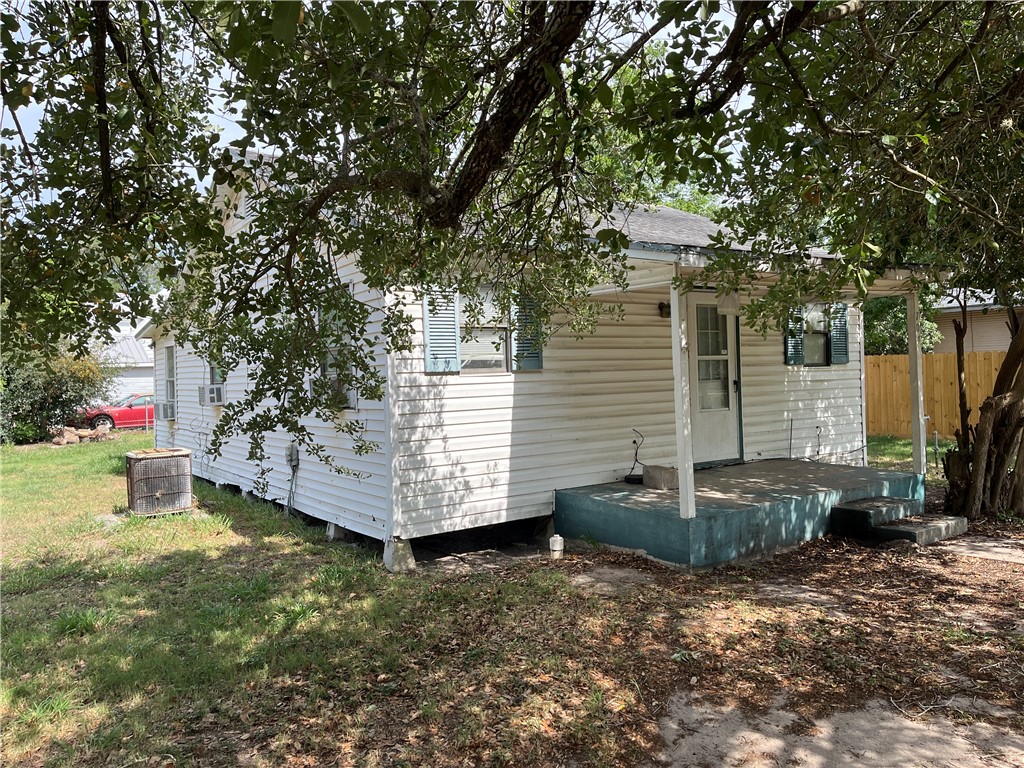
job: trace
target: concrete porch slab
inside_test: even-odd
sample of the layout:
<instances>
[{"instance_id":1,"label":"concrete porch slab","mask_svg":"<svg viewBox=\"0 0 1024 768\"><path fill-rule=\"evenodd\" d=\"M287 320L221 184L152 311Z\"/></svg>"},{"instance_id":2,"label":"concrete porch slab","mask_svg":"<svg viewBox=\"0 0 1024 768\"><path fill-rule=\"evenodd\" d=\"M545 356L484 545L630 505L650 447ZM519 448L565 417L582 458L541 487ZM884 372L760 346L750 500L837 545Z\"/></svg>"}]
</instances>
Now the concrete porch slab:
<instances>
[{"instance_id":1,"label":"concrete porch slab","mask_svg":"<svg viewBox=\"0 0 1024 768\"><path fill-rule=\"evenodd\" d=\"M555 491L555 529L567 538L590 539L620 547L643 551L655 558L679 564L700 567L770 553L827 534L831 508L842 502L871 497L923 498L923 478L918 475L804 461L772 460L701 470L694 473L696 517L687 519L680 517L678 492L622 483L611 483Z\"/></svg>"}]
</instances>

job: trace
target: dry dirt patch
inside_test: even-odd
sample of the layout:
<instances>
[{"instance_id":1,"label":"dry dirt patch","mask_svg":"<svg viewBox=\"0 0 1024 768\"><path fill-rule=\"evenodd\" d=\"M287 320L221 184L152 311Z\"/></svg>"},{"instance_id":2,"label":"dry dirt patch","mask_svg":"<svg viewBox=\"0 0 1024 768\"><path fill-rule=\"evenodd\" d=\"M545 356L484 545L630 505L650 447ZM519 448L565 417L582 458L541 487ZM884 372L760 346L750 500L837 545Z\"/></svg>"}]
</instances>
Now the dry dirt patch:
<instances>
[{"instance_id":1,"label":"dry dirt patch","mask_svg":"<svg viewBox=\"0 0 1024 768\"><path fill-rule=\"evenodd\" d=\"M673 698L660 726L667 746L652 765L694 768L713 767L776 768L780 766L799 766L803 768L825 768L838 765L877 768L1009 768L1024 765L1024 736L984 723L957 723L940 716L925 720L911 719L899 714L889 702L875 700L858 709L811 721L786 709L779 698L768 711L750 712L733 705L719 705L703 702L686 691Z\"/></svg>"}]
</instances>

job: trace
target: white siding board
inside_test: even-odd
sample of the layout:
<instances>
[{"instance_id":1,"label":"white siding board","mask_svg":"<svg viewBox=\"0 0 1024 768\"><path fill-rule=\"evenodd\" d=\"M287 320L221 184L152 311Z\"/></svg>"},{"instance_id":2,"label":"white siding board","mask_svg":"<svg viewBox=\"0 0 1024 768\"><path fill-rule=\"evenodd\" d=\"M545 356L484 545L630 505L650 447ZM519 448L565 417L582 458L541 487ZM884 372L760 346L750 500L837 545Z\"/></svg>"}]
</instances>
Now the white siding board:
<instances>
[{"instance_id":1,"label":"white siding board","mask_svg":"<svg viewBox=\"0 0 1024 768\"><path fill-rule=\"evenodd\" d=\"M366 455L356 455L350 438L335 431L332 425L308 418L304 423L328 450L338 465L365 475L360 478L338 474L310 454L301 455L295 481L292 507L312 516L376 538L385 538L390 531L391 465L382 449ZM157 421L156 445L189 448L193 450L194 474L214 482L235 485L246 491L253 490L259 468L247 458L249 447L248 438L235 436L226 442L220 457L211 457L206 452L220 408L199 405L198 386L207 382L208 366L189 350L179 349L177 355L177 419L173 424ZM289 435L276 432L264 436L262 443L267 455L265 466L270 468L265 495L268 500L287 503L291 474L285 460L285 452L292 439ZM383 447L389 437L388 420L383 403L359 399L357 408L345 413L346 417L364 422L366 428L365 437ZM353 284L356 297L368 302L381 300L364 287L351 259L341 267L340 276ZM243 364L239 369L228 373L225 386L228 400L241 397L248 385L247 367ZM157 400L162 398L162 349L168 342L167 338L157 341ZM388 357L382 348L377 350L377 366L384 371ZM369 328L370 332L379 331L379 323Z\"/></svg>"},{"instance_id":2,"label":"white siding board","mask_svg":"<svg viewBox=\"0 0 1024 768\"><path fill-rule=\"evenodd\" d=\"M543 371L485 375L425 376L420 336L413 352L395 357L394 370L396 399L392 429L397 461L402 535L410 537L550 513L553 489L620 479L632 467L634 426L646 436L640 459L651 464L675 461L672 413L671 321L659 317L657 303L668 299L667 288L626 295L607 295L597 300L625 305L626 317L622 323L603 318L595 335L577 339L566 333L556 334L543 352ZM418 307L410 305L418 335L421 331Z\"/></svg>"},{"instance_id":3,"label":"white siding board","mask_svg":"<svg viewBox=\"0 0 1024 768\"><path fill-rule=\"evenodd\" d=\"M967 332L964 339L965 352L1006 351L1011 341L1005 309L993 309L988 312L972 311L968 313ZM959 313L943 313L935 319L942 337L932 351L936 353L956 353L956 348L953 321L962 319Z\"/></svg>"},{"instance_id":4,"label":"white siding board","mask_svg":"<svg viewBox=\"0 0 1024 768\"><path fill-rule=\"evenodd\" d=\"M817 427L821 427L821 456L826 460L861 464L864 413L861 384L862 314L852 306L848 316L850 364L820 367L785 366L783 359L783 346L781 333L771 333L766 338L745 327L741 327L741 358L744 458L748 460L775 458L814 458L819 456Z\"/></svg>"}]
</instances>

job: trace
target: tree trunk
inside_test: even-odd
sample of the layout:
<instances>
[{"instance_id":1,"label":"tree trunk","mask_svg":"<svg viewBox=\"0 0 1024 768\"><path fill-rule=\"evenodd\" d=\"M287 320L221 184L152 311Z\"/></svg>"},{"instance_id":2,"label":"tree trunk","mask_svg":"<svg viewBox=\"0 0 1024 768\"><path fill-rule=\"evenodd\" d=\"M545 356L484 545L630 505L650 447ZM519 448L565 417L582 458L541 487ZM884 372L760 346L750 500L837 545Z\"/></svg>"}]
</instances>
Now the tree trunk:
<instances>
[{"instance_id":1,"label":"tree trunk","mask_svg":"<svg viewBox=\"0 0 1024 768\"><path fill-rule=\"evenodd\" d=\"M994 516L1002 510L988 503L991 498L996 497L996 504L1006 478L994 476L993 465L999 465L995 458L1010 450L1011 446L1007 444L1012 438L1011 430L1002 428L1008 426L1007 421L1012 422L1024 399L1024 376L1019 376L1011 392L991 396L984 402L980 410L979 423L975 433L975 441L971 465L971 478L964 513L971 521L984 515ZM999 428L998 440L992 440L998 424ZM1018 359L1017 368L1021 365Z\"/></svg>"},{"instance_id":2,"label":"tree trunk","mask_svg":"<svg viewBox=\"0 0 1024 768\"><path fill-rule=\"evenodd\" d=\"M965 356L964 341L967 329L967 317L966 302L961 307L962 316L961 320L953 319L958 379L958 393L960 417L960 436L957 441L959 448L966 453L970 451L970 427L969 423L970 409L968 405L965 369Z\"/></svg>"},{"instance_id":3,"label":"tree trunk","mask_svg":"<svg viewBox=\"0 0 1024 768\"><path fill-rule=\"evenodd\" d=\"M944 507L947 514L960 514L966 505L969 487L971 481L972 431L969 421L970 411L967 396L964 341L967 329L967 317L966 302L961 302L961 320L954 318L952 322L954 330L958 381L958 398L960 421L960 428L956 433L956 447L949 450L943 460L943 470L948 484Z\"/></svg>"}]
</instances>

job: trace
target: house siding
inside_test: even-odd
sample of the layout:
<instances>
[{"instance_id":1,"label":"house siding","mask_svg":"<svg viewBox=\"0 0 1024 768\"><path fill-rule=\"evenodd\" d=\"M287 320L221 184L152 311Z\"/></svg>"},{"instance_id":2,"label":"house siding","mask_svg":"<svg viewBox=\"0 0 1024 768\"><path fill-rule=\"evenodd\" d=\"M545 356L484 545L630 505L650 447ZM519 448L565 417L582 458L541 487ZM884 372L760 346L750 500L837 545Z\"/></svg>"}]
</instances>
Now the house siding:
<instances>
[{"instance_id":1,"label":"house siding","mask_svg":"<svg viewBox=\"0 0 1024 768\"><path fill-rule=\"evenodd\" d=\"M764 337L741 324L741 366L744 458L748 461L777 458L804 458L848 464L862 465L864 456L863 431L865 419L862 390L863 358L862 353L863 327L861 311L851 307L848 315L850 363L821 367L787 366L784 362L782 338L777 332Z\"/></svg>"},{"instance_id":2,"label":"house siding","mask_svg":"<svg viewBox=\"0 0 1024 768\"><path fill-rule=\"evenodd\" d=\"M543 351L543 371L496 374L425 375L420 307L409 302L419 333L414 351L393 357L394 401L392 442L395 464L395 502L401 521L395 533L407 538L550 513L553 490L619 480L633 467L633 428L645 436L639 459L646 464L676 465L670 320L659 317L658 304L668 299L667 287L596 297L596 302L624 304L624 321L603 320L594 334L577 340L566 332L555 334ZM861 328L859 312L850 311L850 364L825 368L786 367L783 362L781 334L764 337L745 328L741 330L741 366L743 386L743 442L745 459L803 457L857 464L862 462Z\"/></svg>"},{"instance_id":3,"label":"house siding","mask_svg":"<svg viewBox=\"0 0 1024 768\"><path fill-rule=\"evenodd\" d=\"M381 445L380 450L361 456L356 454L350 438L337 432L331 425L312 418L303 422L340 465L360 474L361 478L340 475L311 455L302 453L296 473L292 507L311 516L378 539L387 538L391 528L391 468L387 448L389 436L386 403L360 399L355 410L344 413L366 424L365 438ZM235 436L226 443L220 456L214 457L208 453L212 432L221 410L218 406L201 406L198 394L199 386L208 382L208 365L189 348L176 349L177 417L174 421L156 420L156 443L157 447L178 447L193 450L193 474L216 483L234 485L253 492L260 468L248 459L248 438ZM268 474L265 498L284 504L288 502L291 473L286 460L286 451L291 441L289 434L278 431L263 436ZM248 387L248 366L244 363L226 375L225 396L227 401L241 398ZM164 401L164 347L174 343L173 337L161 337L156 342L155 392L157 402ZM381 300L364 287L354 266L350 264L342 269L342 278L352 281L357 298L369 302ZM377 349L377 366L383 373L387 358L383 349ZM370 333L380 329L371 325Z\"/></svg>"},{"instance_id":4,"label":"house siding","mask_svg":"<svg viewBox=\"0 0 1024 768\"><path fill-rule=\"evenodd\" d=\"M968 314L967 333L964 340L965 352L1006 351L1011 340L1005 310L993 309L986 313L973 311ZM936 353L956 353L955 335L953 327L953 319L960 320L960 314L946 314L938 315L936 322L942 337L932 351Z\"/></svg>"},{"instance_id":5,"label":"house siding","mask_svg":"<svg viewBox=\"0 0 1024 768\"><path fill-rule=\"evenodd\" d=\"M632 467L634 427L645 436L640 459L648 463L673 462L675 453L672 391L671 320L659 318L657 304L668 297L665 288L595 299L607 304L623 303L625 310L624 322L602 321L595 334L578 339L566 332L555 334L543 351L543 370L512 373L425 375L421 334L413 352L396 356L393 366L396 396L393 417L393 439L398 477L396 501L401 517L400 535L411 538L439 532L550 514L554 489L620 479ZM422 334L421 309L410 302L418 333Z\"/></svg>"}]
</instances>

